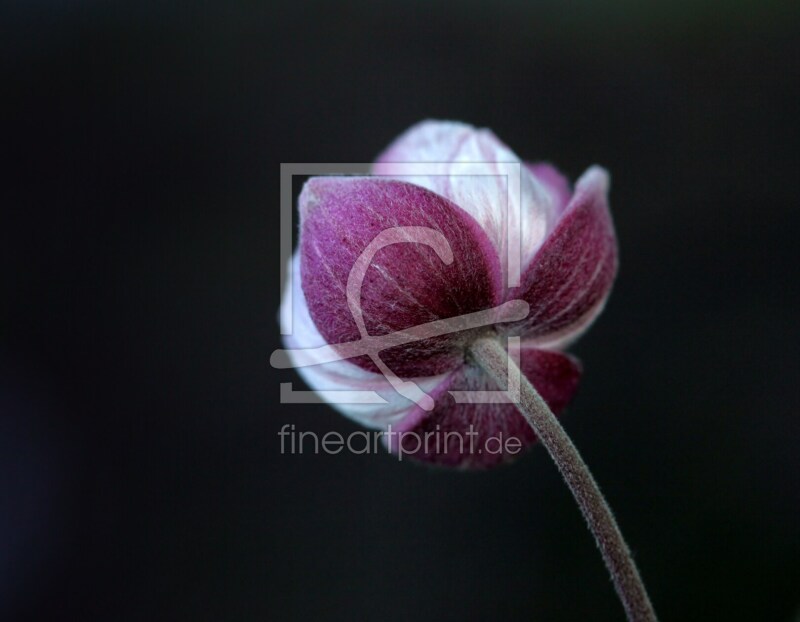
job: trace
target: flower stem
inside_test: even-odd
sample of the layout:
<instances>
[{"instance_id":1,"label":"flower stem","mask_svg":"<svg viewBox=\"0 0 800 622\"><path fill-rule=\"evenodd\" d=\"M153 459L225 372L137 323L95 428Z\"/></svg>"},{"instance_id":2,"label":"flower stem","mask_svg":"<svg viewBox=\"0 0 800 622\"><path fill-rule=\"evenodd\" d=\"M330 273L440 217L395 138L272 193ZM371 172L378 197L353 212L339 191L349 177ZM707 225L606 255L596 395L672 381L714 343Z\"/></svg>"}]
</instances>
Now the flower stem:
<instances>
[{"instance_id":1,"label":"flower stem","mask_svg":"<svg viewBox=\"0 0 800 622\"><path fill-rule=\"evenodd\" d=\"M520 401L517 406L553 459L582 512L594 537L630 622L656 622L657 618L629 549L625 542L611 510L592 475L576 448L544 400L524 375L520 373ZM510 365L515 365L497 338L480 337L469 347L473 358L501 387L505 383Z\"/></svg>"}]
</instances>

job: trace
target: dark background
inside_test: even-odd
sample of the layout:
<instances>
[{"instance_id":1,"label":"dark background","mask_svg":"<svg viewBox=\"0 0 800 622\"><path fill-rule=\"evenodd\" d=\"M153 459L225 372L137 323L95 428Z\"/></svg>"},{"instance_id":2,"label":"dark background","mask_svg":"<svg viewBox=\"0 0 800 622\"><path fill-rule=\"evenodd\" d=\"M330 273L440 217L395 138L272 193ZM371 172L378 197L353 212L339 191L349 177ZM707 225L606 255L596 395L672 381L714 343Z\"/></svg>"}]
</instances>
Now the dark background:
<instances>
[{"instance_id":1,"label":"dark background","mask_svg":"<svg viewBox=\"0 0 800 622\"><path fill-rule=\"evenodd\" d=\"M798 270L800 131L800 13L797 2L600 2L426 3L174 3L22 0L5 3L0 19L3 179L0 190L0 620L621 620L622 611L574 502L541 447L507 469L469 474L433 471L383 455L281 456L277 432L286 422L319 433L359 429L324 406L280 406L279 381L302 384L296 374L270 369L268 356L279 344L279 163L369 161L406 127L424 118L450 118L490 127L525 159L550 159L574 179L592 162L612 172L612 205L621 246L621 271L607 311L574 350L586 364L582 389L563 421L607 494L634 552L662 620L795 620L800 608L800 512Z\"/></svg>"}]
</instances>

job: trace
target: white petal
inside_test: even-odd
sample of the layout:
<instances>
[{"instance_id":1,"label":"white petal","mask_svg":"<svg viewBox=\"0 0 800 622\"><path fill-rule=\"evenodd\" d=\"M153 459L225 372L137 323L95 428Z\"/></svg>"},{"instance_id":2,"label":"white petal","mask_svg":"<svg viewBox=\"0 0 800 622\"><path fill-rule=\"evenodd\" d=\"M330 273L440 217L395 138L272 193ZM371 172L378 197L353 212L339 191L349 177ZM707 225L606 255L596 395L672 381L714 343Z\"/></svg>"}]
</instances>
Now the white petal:
<instances>
[{"instance_id":1,"label":"white petal","mask_svg":"<svg viewBox=\"0 0 800 622\"><path fill-rule=\"evenodd\" d=\"M321 396L341 413L363 425L371 428L384 429L391 424L399 421L417 405L398 394L383 375L367 371L346 360L315 365L298 367L297 371L309 387L315 391L335 391L336 402L358 401L353 392L358 391L374 391L387 402L382 404L356 403L335 403L330 401L332 394L325 393ZM299 359L291 354L291 349L314 348L327 344L317 329L309 313L301 282L299 256L296 252L287 269L292 270L292 303L289 305L289 291L284 292L280 312L282 325L288 325L288 315L293 312L292 323L292 334L284 336L285 347L290 350L290 358L296 363ZM447 377L443 375L413 380L424 392L429 393Z\"/></svg>"},{"instance_id":2,"label":"white petal","mask_svg":"<svg viewBox=\"0 0 800 622\"><path fill-rule=\"evenodd\" d=\"M425 121L412 127L397 139L379 158L373 168L374 173L398 178L423 186L451 200L475 218L485 230L497 251L506 274L507 267L509 227L513 236L518 234L521 253L518 266L523 271L556 223L560 200L522 164L518 156L505 145L489 129L478 129L466 124L454 122ZM516 238L512 237L511 244L516 245Z\"/></svg>"}]
</instances>

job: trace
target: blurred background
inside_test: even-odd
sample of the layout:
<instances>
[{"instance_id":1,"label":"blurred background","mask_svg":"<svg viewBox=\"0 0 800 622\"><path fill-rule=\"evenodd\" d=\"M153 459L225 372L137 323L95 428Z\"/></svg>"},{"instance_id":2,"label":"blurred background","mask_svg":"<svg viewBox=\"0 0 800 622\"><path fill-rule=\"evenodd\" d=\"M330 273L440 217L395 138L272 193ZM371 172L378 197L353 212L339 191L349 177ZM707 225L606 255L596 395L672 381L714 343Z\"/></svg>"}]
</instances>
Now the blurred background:
<instances>
[{"instance_id":1,"label":"blurred background","mask_svg":"<svg viewBox=\"0 0 800 622\"><path fill-rule=\"evenodd\" d=\"M586 365L581 391L562 420L609 498L663 620L796 620L800 606L800 512L798 270L800 131L800 4L791 1L669 2L435 2L101 2L94 0L13 0L2 5L0 47L4 163L0 188L0 607L1 620L622 620L623 614L596 549L565 486L541 447L509 467L481 474L435 471L383 455L281 455L277 433L284 424L319 433L359 429L323 405L279 405L279 382L303 386L295 372L272 370L268 355L279 346L279 163L369 161L403 130L425 117L455 119L490 127L524 158L552 160L573 179L594 162L612 172L611 200L621 245L621 271L606 312L574 350Z\"/></svg>"}]
</instances>

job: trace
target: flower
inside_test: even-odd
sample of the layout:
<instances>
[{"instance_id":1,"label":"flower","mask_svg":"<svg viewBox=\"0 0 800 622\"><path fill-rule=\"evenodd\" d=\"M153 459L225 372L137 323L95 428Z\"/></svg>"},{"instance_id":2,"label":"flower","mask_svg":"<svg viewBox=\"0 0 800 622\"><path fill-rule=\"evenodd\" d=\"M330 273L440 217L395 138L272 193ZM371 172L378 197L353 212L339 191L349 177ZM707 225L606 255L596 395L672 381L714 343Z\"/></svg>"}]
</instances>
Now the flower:
<instances>
[{"instance_id":1,"label":"flower","mask_svg":"<svg viewBox=\"0 0 800 622\"><path fill-rule=\"evenodd\" d=\"M526 317L512 321L498 321L490 327L470 328L389 347L380 352L381 365L367 355L298 368L305 382L316 391L376 391L386 403L332 404L345 415L368 427L394 432L386 436L388 448L426 462L457 467L486 467L508 461L537 439L528 424L512 403L457 403L451 391L498 390L496 384L469 360L468 347L477 336L491 329L499 338L520 337L509 342L523 372L557 415L564 409L576 391L581 370L579 362L562 350L579 336L603 309L617 270L617 244L607 202L608 174L595 165L582 175L572 190L563 176L549 164L517 164L518 182L511 182L502 164L521 160L490 131L455 122L424 121L404 132L377 160L369 177L318 177L308 180L299 198L300 242L292 261L292 305L286 291L281 310L284 319L292 313L293 334L285 337L286 348L295 350L357 341L365 335L388 335L444 319L494 309L508 301L523 300L531 307ZM360 282L361 328L347 294L353 267L380 233L393 228L404 231L420 227L446 239L448 257L430 243L392 244L375 249ZM391 376L411 381L434 400L430 410L398 393ZM519 282L507 288L511 275L509 239L520 247ZM437 435L438 443L420 443L425 435ZM489 449L488 439L506 439Z\"/></svg>"}]
</instances>

